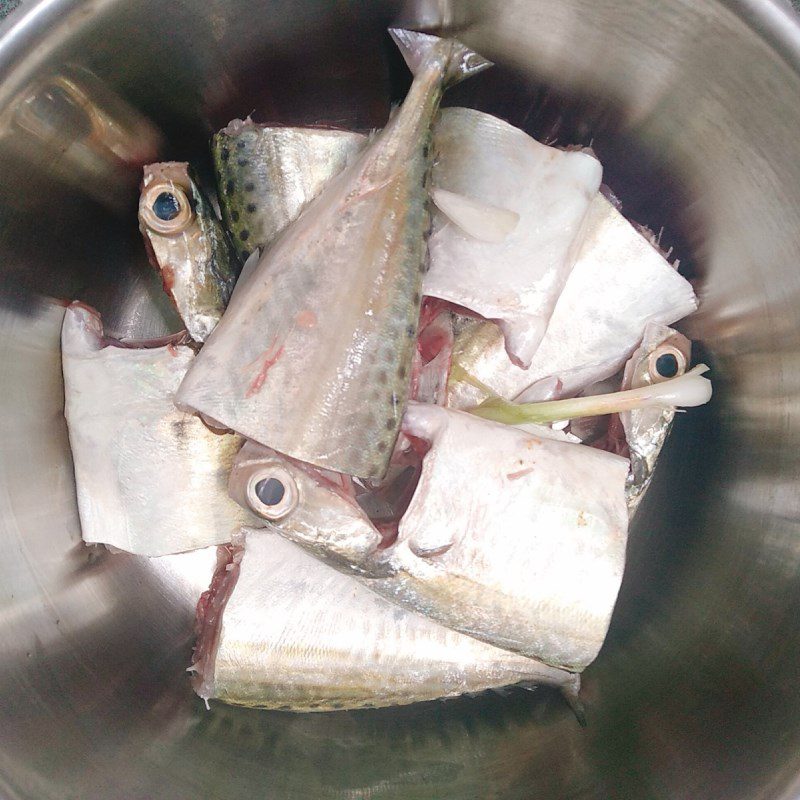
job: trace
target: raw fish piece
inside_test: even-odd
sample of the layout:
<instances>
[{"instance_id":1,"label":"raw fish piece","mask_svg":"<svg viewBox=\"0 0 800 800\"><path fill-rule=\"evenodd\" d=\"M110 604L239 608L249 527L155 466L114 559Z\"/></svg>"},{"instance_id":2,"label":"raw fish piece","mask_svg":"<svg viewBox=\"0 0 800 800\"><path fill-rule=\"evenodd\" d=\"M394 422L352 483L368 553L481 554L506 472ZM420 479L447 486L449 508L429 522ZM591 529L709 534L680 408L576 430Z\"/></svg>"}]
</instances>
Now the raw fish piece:
<instances>
[{"instance_id":1,"label":"raw fish piece","mask_svg":"<svg viewBox=\"0 0 800 800\"><path fill-rule=\"evenodd\" d=\"M358 133L342 130L259 125L248 119L233 121L213 137L212 148L221 210L224 222L231 233L242 256L247 257L254 249L267 247L286 226L297 218L305 206L320 193L329 180L342 171L367 144L367 137Z\"/></svg>"},{"instance_id":2,"label":"raw fish piece","mask_svg":"<svg viewBox=\"0 0 800 800\"><path fill-rule=\"evenodd\" d=\"M144 176L139 205L139 224L154 265L161 273L165 290L175 305L189 333L195 341L203 342L215 327L226 307L241 269L241 263L213 208L201 190L186 162L164 162L144 166Z\"/></svg>"},{"instance_id":3,"label":"raw fish piece","mask_svg":"<svg viewBox=\"0 0 800 800\"><path fill-rule=\"evenodd\" d=\"M423 304L418 329L417 344L412 363L412 375L410 391L411 399L425 403L444 405L447 397L447 386L454 342L453 313L439 301L426 299Z\"/></svg>"},{"instance_id":4,"label":"raw fish piece","mask_svg":"<svg viewBox=\"0 0 800 800\"><path fill-rule=\"evenodd\" d=\"M349 168L334 179L266 253L255 271L233 296L229 309L188 372L178 392L178 401L257 441L316 466L365 478L380 479L387 470L405 406L420 307L428 218L425 186L430 160L431 124L445 86L487 67L489 63L455 41L395 29L394 36L415 76L404 104Z\"/></svg>"},{"instance_id":5,"label":"raw fish piece","mask_svg":"<svg viewBox=\"0 0 800 800\"><path fill-rule=\"evenodd\" d=\"M557 377L561 382L560 397L568 397L620 370L641 341L648 323L670 324L697 310L697 300L690 285L666 260L659 251L602 196L597 194L592 204L580 254L557 303L545 335L528 370L523 370L511 363L506 353L502 335L491 322L470 322L456 339L454 359L463 369L506 399L514 399L528 387L545 378ZM468 408L486 399L487 394L467 384L450 380L448 404L456 408Z\"/></svg>"},{"instance_id":6,"label":"raw fish piece","mask_svg":"<svg viewBox=\"0 0 800 800\"><path fill-rule=\"evenodd\" d=\"M203 596L198 606L199 639L195 654L195 691L205 699L214 698L239 705L309 711L388 706L442 698L521 682L546 683L561 687L574 703L579 686L578 676L482 643L441 626L426 617L400 609L362 586L359 582L317 561L298 547L276 535L258 529L237 537L232 545L222 549L218 570L210 591Z\"/></svg>"},{"instance_id":7,"label":"raw fish piece","mask_svg":"<svg viewBox=\"0 0 800 800\"><path fill-rule=\"evenodd\" d=\"M539 346L556 303L573 266L580 243L584 219L601 183L602 167L595 157L583 152L565 151L541 144L520 130L493 116L467 108L444 108L434 128L436 159L432 177L434 187L518 214L518 224L498 241L478 241L486 235L482 224L472 236L440 213L436 215L429 243L430 269L425 278L424 294L451 301L497 322L504 335L507 352L513 361L527 368Z\"/></svg>"},{"instance_id":8,"label":"raw fish piece","mask_svg":"<svg viewBox=\"0 0 800 800\"><path fill-rule=\"evenodd\" d=\"M65 410L74 465L83 541L106 544L137 555L160 556L226 542L253 518L227 496L227 481L232 462L243 441L240 436L213 434L196 416L178 411L173 404L174 393L194 356L192 349L179 342L180 336L164 346L132 347L104 339L99 314L78 302L66 310L62 331L62 358L65 392Z\"/></svg>"},{"instance_id":9,"label":"raw fish piece","mask_svg":"<svg viewBox=\"0 0 800 800\"><path fill-rule=\"evenodd\" d=\"M631 472L628 485L628 503L633 515L650 483L658 457L671 429L676 410L675 405L645 408L624 412L619 415L625 434L631 462ZM623 381L623 389L634 388L660 383L671 378L684 374L691 359L691 343L687 338L667 326L651 323L647 328L641 345L635 352L626 365Z\"/></svg>"},{"instance_id":10,"label":"raw fish piece","mask_svg":"<svg viewBox=\"0 0 800 800\"><path fill-rule=\"evenodd\" d=\"M431 445L423 461L422 476L400 524L396 542L387 542L352 499L308 467L271 452L253 451L248 443L238 458L231 477L231 495L266 520L285 537L305 547L312 554L351 575L359 575L370 589L403 607L424 614L454 630L570 671L581 671L596 657L606 633L623 573L628 519L625 494L628 460L586 446L535 436L523 431L436 406L411 404L405 415L403 433ZM264 502L258 493L272 480L282 488L279 502Z\"/></svg>"}]
</instances>

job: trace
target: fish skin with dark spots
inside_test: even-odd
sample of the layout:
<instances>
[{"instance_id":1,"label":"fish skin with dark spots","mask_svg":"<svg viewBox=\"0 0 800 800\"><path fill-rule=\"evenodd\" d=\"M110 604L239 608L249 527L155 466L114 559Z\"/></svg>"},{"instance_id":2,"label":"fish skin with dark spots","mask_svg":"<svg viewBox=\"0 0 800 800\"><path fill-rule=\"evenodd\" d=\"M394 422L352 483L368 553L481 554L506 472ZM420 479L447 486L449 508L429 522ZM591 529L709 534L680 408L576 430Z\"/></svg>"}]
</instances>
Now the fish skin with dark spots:
<instances>
[{"instance_id":1,"label":"fish skin with dark spots","mask_svg":"<svg viewBox=\"0 0 800 800\"><path fill-rule=\"evenodd\" d=\"M233 295L228 310L187 373L176 400L263 444L319 467L369 479L380 479L387 471L408 394L408 375L415 344L429 218L426 185L430 169L429 143L432 121L446 86L487 67L489 63L456 41L405 31L392 32L415 76L406 101L349 167L339 174L278 238ZM281 353L255 392L251 391L273 343ZM297 323L314 315L313 327ZM391 430L384 425L389 418L395 421Z\"/></svg>"},{"instance_id":2,"label":"fish skin with dark spots","mask_svg":"<svg viewBox=\"0 0 800 800\"><path fill-rule=\"evenodd\" d=\"M212 151L222 218L240 253L245 258L256 248L263 249L272 243L276 236L299 215L305 206L316 197L331 178L342 171L367 144L367 137L355 132L331 129L260 125L248 119L233 121L212 138Z\"/></svg>"}]
</instances>

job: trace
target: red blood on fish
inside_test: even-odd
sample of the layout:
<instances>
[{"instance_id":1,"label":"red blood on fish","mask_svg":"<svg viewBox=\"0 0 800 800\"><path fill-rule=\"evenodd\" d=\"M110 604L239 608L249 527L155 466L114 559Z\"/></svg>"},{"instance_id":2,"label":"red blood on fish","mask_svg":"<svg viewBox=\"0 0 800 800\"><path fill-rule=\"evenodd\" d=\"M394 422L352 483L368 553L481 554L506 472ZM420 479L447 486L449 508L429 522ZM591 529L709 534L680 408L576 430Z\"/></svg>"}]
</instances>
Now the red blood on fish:
<instances>
[{"instance_id":1,"label":"red blood on fish","mask_svg":"<svg viewBox=\"0 0 800 800\"><path fill-rule=\"evenodd\" d=\"M452 342L452 327L431 323L421 330L418 339L417 346L424 363L428 363L434 359L446 346Z\"/></svg>"},{"instance_id":2,"label":"red blood on fish","mask_svg":"<svg viewBox=\"0 0 800 800\"><path fill-rule=\"evenodd\" d=\"M317 323L317 317L312 311L308 310L300 311L296 316L296 322L299 327L306 328L313 328Z\"/></svg>"},{"instance_id":3,"label":"red blood on fish","mask_svg":"<svg viewBox=\"0 0 800 800\"><path fill-rule=\"evenodd\" d=\"M529 467L512 473L508 473L505 477L509 480L516 480L521 478L529 474L534 471L535 467Z\"/></svg>"},{"instance_id":4,"label":"red blood on fish","mask_svg":"<svg viewBox=\"0 0 800 800\"><path fill-rule=\"evenodd\" d=\"M162 276L162 282L164 290L167 294L171 296L173 285L174 287L175 276L173 268L169 265L165 265L160 268Z\"/></svg>"},{"instance_id":5,"label":"red blood on fish","mask_svg":"<svg viewBox=\"0 0 800 800\"><path fill-rule=\"evenodd\" d=\"M589 444L591 446L626 458L630 458L630 452L625 431L620 418L618 414L611 414L605 434Z\"/></svg>"},{"instance_id":6,"label":"red blood on fish","mask_svg":"<svg viewBox=\"0 0 800 800\"><path fill-rule=\"evenodd\" d=\"M404 435L414 453L421 459L427 454L431 447L431 443L428 441L406 433Z\"/></svg>"},{"instance_id":7,"label":"red blood on fish","mask_svg":"<svg viewBox=\"0 0 800 800\"><path fill-rule=\"evenodd\" d=\"M201 594L196 607L195 631L197 638L193 653L193 662L190 669L196 673L192 682L197 693L202 697L206 698L212 695L211 687L206 684L207 677L213 676L222 615L238 579L243 548L236 544L219 546L217 550L217 563L210 588Z\"/></svg>"},{"instance_id":8,"label":"red blood on fish","mask_svg":"<svg viewBox=\"0 0 800 800\"><path fill-rule=\"evenodd\" d=\"M418 329L421 331L428 325L443 311L447 309L448 301L441 300L437 298L424 297L421 305Z\"/></svg>"},{"instance_id":9,"label":"red blood on fish","mask_svg":"<svg viewBox=\"0 0 800 800\"><path fill-rule=\"evenodd\" d=\"M262 366L250 385L244 397L249 398L260 391L266 380L270 368L275 365L282 355L284 348L283 344L275 351L277 343L277 335L273 340L269 347L265 352Z\"/></svg>"},{"instance_id":10,"label":"red blood on fish","mask_svg":"<svg viewBox=\"0 0 800 800\"><path fill-rule=\"evenodd\" d=\"M410 399L431 403L444 404L446 397L446 386L450 370L452 349L454 344L453 321L448 302L431 298L425 298L421 309L416 346L411 365Z\"/></svg>"}]
</instances>

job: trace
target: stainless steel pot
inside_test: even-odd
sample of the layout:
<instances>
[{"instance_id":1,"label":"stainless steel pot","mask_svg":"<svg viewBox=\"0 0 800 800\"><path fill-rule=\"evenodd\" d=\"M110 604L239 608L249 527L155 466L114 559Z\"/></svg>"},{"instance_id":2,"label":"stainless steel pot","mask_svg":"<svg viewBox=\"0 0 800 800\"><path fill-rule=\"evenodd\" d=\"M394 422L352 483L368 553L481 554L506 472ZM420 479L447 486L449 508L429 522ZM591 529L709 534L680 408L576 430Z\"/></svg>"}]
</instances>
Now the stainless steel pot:
<instances>
[{"instance_id":1,"label":"stainless steel pot","mask_svg":"<svg viewBox=\"0 0 800 800\"><path fill-rule=\"evenodd\" d=\"M0 734L0 796L13 800L214 800L218 798L598 798L775 799L800 797L800 491L800 30L789 8L768 0L415 0L405 3L347 0L183 0L40 0L15 10L0 28ZM381 124L408 80L383 31L390 22L450 26L499 66L453 91L447 99L497 113L541 137L594 144L629 215L658 229L700 287L703 311L687 326L707 350L717 391L713 403L680 419L631 536L628 569L607 645L585 679L589 726L581 730L555 695L519 690L389 711L300 715L205 707L191 695L185 671L190 656L194 602L209 576L211 553L148 560L82 547L63 417L58 341L61 306L44 298L81 298L100 307L116 334L160 334L176 324L147 263L136 227L135 205L139 163L158 154L207 162L207 136L234 115L368 127Z\"/></svg>"}]
</instances>

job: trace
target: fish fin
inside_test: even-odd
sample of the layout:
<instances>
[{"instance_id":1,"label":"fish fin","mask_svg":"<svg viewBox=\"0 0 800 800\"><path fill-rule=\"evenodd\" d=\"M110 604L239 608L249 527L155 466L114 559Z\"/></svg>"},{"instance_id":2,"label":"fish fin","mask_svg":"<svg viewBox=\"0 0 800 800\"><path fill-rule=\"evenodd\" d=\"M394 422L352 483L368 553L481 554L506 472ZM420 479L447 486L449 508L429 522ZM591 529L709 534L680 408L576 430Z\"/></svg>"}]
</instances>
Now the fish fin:
<instances>
[{"instance_id":1,"label":"fish fin","mask_svg":"<svg viewBox=\"0 0 800 800\"><path fill-rule=\"evenodd\" d=\"M441 555L448 551L453 545L453 541L440 543L430 542L418 542L413 540L409 542L409 548L414 555L421 558L430 558Z\"/></svg>"},{"instance_id":2,"label":"fish fin","mask_svg":"<svg viewBox=\"0 0 800 800\"><path fill-rule=\"evenodd\" d=\"M430 194L434 203L441 212L463 232L478 240L491 243L503 242L516 227L520 218L519 214L509 209L498 207L470 197L435 187Z\"/></svg>"},{"instance_id":3,"label":"fish fin","mask_svg":"<svg viewBox=\"0 0 800 800\"><path fill-rule=\"evenodd\" d=\"M261 251L259 248L255 248L244 262L238 280L238 284L244 285L255 271L255 267L260 263Z\"/></svg>"},{"instance_id":4,"label":"fish fin","mask_svg":"<svg viewBox=\"0 0 800 800\"><path fill-rule=\"evenodd\" d=\"M492 63L457 40L446 40L436 36L415 31L397 28L390 28L389 32L402 54L412 74L416 74L424 62L429 53L441 42L450 41L452 48L450 55L447 77L448 84L452 85L493 65Z\"/></svg>"},{"instance_id":5,"label":"fish fin","mask_svg":"<svg viewBox=\"0 0 800 800\"><path fill-rule=\"evenodd\" d=\"M574 674L574 680L569 683L564 684L560 687L561 693L573 712L579 725L584 728L587 727L586 709L579 695L581 683L579 674Z\"/></svg>"},{"instance_id":6,"label":"fish fin","mask_svg":"<svg viewBox=\"0 0 800 800\"><path fill-rule=\"evenodd\" d=\"M563 387L563 381L557 376L550 376L536 381L528 387L520 392L514 399L514 402L523 403L542 402L557 399Z\"/></svg>"}]
</instances>

